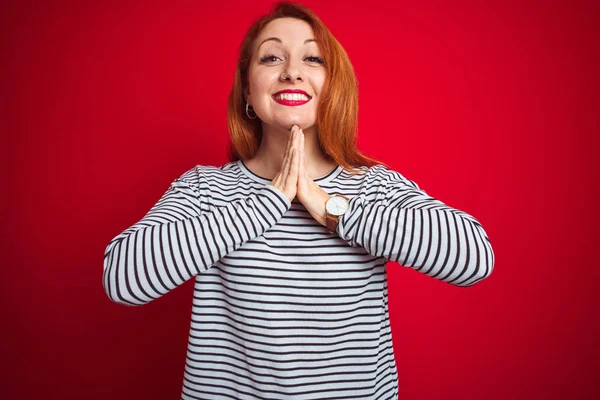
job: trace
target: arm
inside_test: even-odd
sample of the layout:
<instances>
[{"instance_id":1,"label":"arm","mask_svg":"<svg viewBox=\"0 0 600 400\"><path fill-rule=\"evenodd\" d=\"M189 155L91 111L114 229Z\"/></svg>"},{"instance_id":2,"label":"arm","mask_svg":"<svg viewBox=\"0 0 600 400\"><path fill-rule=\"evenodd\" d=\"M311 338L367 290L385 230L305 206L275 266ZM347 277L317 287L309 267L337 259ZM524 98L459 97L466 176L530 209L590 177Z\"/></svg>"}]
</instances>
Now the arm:
<instances>
[{"instance_id":1,"label":"arm","mask_svg":"<svg viewBox=\"0 0 600 400\"><path fill-rule=\"evenodd\" d=\"M265 186L256 193L242 199L234 200L225 206L217 207L212 211L202 211L202 199L199 188L199 173L195 167L173 182L161 198L141 220L111 240L104 253L103 285L106 293L112 301L126 305L143 305L165 294L211 266L227 254L237 249L247 241L257 237L276 223L291 205L285 195L272 186Z\"/></svg>"},{"instance_id":2,"label":"arm","mask_svg":"<svg viewBox=\"0 0 600 400\"><path fill-rule=\"evenodd\" d=\"M422 191L416 183L403 177L400 173L381 166L371 168L358 196L351 198L349 202L349 209L340 220L337 229L338 235L354 247L363 246L371 255L380 256L435 278L457 286L471 286L489 276L493 270L494 254L489 240L482 226L475 218L464 212L450 207Z\"/></svg>"}]
</instances>

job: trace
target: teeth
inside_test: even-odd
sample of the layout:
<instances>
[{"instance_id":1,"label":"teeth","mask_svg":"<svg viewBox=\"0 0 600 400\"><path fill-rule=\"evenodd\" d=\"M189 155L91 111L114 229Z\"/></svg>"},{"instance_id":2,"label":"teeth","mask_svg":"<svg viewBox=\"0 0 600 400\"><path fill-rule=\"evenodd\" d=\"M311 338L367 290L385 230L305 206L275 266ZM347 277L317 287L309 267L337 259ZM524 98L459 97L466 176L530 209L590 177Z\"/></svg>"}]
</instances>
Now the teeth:
<instances>
[{"instance_id":1,"label":"teeth","mask_svg":"<svg viewBox=\"0 0 600 400\"><path fill-rule=\"evenodd\" d=\"M283 93L275 96L274 97L275 99L280 100L295 100L297 101L302 100L306 101L310 99L307 96L302 94Z\"/></svg>"}]
</instances>

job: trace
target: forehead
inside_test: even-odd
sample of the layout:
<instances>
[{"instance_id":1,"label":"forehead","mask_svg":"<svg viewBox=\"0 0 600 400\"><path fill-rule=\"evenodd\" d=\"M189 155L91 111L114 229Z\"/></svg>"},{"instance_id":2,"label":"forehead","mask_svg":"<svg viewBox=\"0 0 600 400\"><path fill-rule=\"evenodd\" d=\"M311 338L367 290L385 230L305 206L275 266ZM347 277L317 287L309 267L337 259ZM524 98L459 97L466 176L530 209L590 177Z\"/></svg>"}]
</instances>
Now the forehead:
<instances>
[{"instance_id":1,"label":"forehead","mask_svg":"<svg viewBox=\"0 0 600 400\"><path fill-rule=\"evenodd\" d=\"M274 37L280 38L284 45L289 45L293 46L298 45L303 45L305 40L314 38L314 33L312 27L305 21L294 18L279 18L270 22L266 25L257 39L257 47L267 38ZM266 43L279 43L274 41L269 41Z\"/></svg>"}]
</instances>

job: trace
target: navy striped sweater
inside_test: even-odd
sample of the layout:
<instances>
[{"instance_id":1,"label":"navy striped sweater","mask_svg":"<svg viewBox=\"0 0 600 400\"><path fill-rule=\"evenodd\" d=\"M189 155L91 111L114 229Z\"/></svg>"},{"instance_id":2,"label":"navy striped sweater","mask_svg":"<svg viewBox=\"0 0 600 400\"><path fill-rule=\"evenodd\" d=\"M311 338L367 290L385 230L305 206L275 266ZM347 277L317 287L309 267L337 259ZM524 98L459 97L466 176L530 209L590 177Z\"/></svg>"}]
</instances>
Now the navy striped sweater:
<instances>
[{"instance_id":1,"label":"navy striped sweater","mask_svg":"<svg viewBox=\"0 0 600 400\"><path fill-rule=\"evenodd\" d=\"M493 269L494 254L485 231L475 218L428 195L413 181L382 165L363 167L354 176L340 166L314 181L329 194L342 194L350 198L350 208L340 220L336 235L315 221L300 202L292 202L267 179L254 174L241 159L219 167L198 165L180 176L141 220L112 239L104 254L103 284L108 297L115 302L132 306L142 305L156 299L190 279L195 279L191 323L181 399L397 399L398 382L389 321L386 264L390 260L456 286L470 286L489 276Z\"/></svg>"}]
</instances>

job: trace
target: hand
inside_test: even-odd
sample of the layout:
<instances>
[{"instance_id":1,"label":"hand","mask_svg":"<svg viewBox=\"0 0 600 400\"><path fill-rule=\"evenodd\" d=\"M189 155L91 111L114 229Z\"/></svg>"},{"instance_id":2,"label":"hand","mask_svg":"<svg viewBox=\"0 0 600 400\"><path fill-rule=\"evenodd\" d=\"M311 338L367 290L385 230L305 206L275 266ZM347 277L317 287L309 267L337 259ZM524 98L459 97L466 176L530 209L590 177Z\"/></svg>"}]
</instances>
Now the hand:
<instances>
[{"instance_id":1,"label":"hand","mask_svg":"<svg viewBox=\"0 0 600 400\"><path fill-rule=\"evenodd\" d=\"M298 133L299 129L298 125L293 125L291 136L289 136L280 172L276 175L270 184L278 189L286 195L290 202L296 197L299 169L300 149L304 150L302 141L302 147L300 147L300 136Z\"/></svg>"},{"instance_id":2,"label":"hand","mask_svg":"<svg viewBox=\"0 0 600 400\"><path fill-rule=\"evenodd\" d=\"M322 225L326 227L326 220L325 203L331 196L326 192L316 183L311 179L308 176L304 154L304 135L301 129L298 128L300 139L300 151L298 175L297 186L297 194L298 200L302 203L313 218Z\"/></svg>"}]
</instances>

